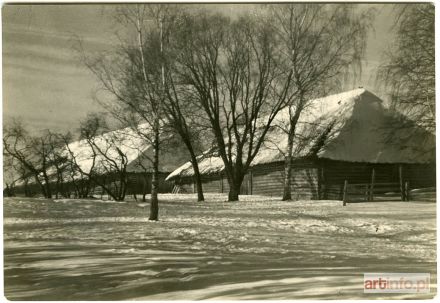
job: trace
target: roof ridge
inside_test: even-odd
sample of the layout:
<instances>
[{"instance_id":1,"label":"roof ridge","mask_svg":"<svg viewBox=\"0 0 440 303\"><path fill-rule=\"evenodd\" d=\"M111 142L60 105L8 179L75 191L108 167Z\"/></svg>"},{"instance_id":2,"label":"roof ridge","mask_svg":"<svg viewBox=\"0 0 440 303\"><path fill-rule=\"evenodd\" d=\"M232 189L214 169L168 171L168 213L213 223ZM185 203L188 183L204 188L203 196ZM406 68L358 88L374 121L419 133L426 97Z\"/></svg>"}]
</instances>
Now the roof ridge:
<instances>
[{"instance_id":1,"label":"roof ridge","mask_svg":"<svg viewBox=\"0 0 440 303\"><path fill-rule=\"evenodd\" d=\"M341 92L323 96L321 97L315 98L310 101L313 101L323 99L328 99L330 100L338 96L345 96L350 97L359 96L366 93L374 94L362 87L360 87L358 88Z\"/></svg>"}]
</instances>

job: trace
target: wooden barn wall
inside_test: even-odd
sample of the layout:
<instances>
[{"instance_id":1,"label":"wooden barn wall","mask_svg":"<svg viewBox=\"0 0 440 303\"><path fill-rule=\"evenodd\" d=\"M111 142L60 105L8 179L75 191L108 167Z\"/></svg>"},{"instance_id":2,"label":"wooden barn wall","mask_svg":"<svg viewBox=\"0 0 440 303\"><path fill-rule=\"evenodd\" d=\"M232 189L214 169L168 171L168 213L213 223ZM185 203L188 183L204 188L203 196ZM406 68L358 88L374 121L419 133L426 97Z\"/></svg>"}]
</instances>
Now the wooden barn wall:
<instances>
[{"instance_id":1,"label":"wooden barn wall","mask_svg":"<svg viewBox=\"0 0 440 303\"><path fill-rule=\"evenodd\" d=\"M402 170L402 183L408 181L410 188L419 188L435 186L435 164L401 164L397 163L383 164L360 163L326 160L320 160L318 164L320 168L319 177L320 175L320 195L325 199L342 199L343 185L345 180L352 184L357 183L371 183L372 177L372 170L375 169L375 183L400 183L399 165Z\"/></svg>"},{"instance_id":2,"label":"wooden barn wall","mask_svg":"<svg viewBox=\"0 0 440 303\"><path fill-rule=\"evenodd\" d=\"M415 188L436 187L436 166L435 162L430 164L408 164L404 165L402 173L404 181L408 181L410 188Z\"/></svg>"},{"instance_id":3,"label":"wooden barn wall","mask_svg":"<svg viewBox=\"0 0 440 303\"><path fill-rule=\"evenodd\" d=\"M192 193L196 192L194 190L194 183L183 183L181 184L180 185L180 193Z\"/></svg>"},{"instance_id":4,"label":"wooden barn wall","mask_svg":"<svg viewBox=\"0 0 440 303\"><path fill-rule=\"evenodd\" d=\"M226 176L222 174L217 174L215 175L208 175L202 176L202 183L203 191L209 193L229 193L229 184ZM188 178L188 177L176 182L180 187L180 192L185 193L195 193L195 186L192 178ZM247 175L244 180L242 186L241 190L241 194L250 194L249 188L250 188L249 180L249 176Z\"/></svg>"},{"instance_id":5,"label":"wooden barn wall","mask_svg":"<svg viewBox=\"0 0 440 303\"><path fill-rule=\"evenodd\" d=\"M216 193L221 192L221 179L219 179L218 175L211 175L207 176L202 176L202 181L203 191L209 193Z\"/></svg>"},{"instance_id":6,"label":"wooden barn wall","mask_svg":"<svg viewBox=\"0 0 440 303\"><path fill-rule=\"evenodd\" d=\"M284 174L284 162L279 162L256 166L252 168L252 193L259 195L282 196L283 192ZM318 169L313 161L296 161L292 166L291 186L292 198L295 199L318 199Z\"/></svg>"},{"instance_id":7,"label":"wooden barn wall","mask_svg":"<svg viewBox=\"0 0 440 303\"><path fill-rule=\"evenodd\" d=\"M193 178L189 177L185 177L177 179L176 179L173 181L176 186L177 184L180 188L180 193L194 193L195 191L194 185Z\"/></svg>"},{"instance_id":8,"label":"wooden barn wall","mask_svg":"<svg viewBox=\"0 0 440 303\"><path fill-rule=\"evenodd\" d=\"M294 163L292 171L292 199L342 199L342 195L344 180L348 180L349 183L370 183L373 166L375 170L375 183L399 183L399 164L379 164L357 163L327 160L319 160L315 161L298 161ZM274 196L282 196L283 190L284 162L277 162L253 167L250 173L246 175L241 188L241 194L248 194ZM403 182L409 181L410 189L429 187L435 187L436 173L435 163L430 164L401 164ZM151 193L151 174L147 174L146 184L142 173L128 173L128 182L127 195L135 194ZM228 193L229 185L225 176L218 175L202 176L203 188L204 192L211 193ZM160 173L159 178L159 193L168 193L172 191L175 182L164 181L168 173ZM194 193L194 185L191 178L186 178L178 182L182 193ZM39 186L31 183L27 188L29 195L41 194ZM15 188L15 194L24 195L24 186ZM74 192L72 184L68 183L63 186L68 191ZM103 190L97 187L95 192L100 192Z\"/></svg>"},{"instance_id":9,"label":"wooden barn wall","mask_svg":"<svg viewBox=\"0 0 440 303\"><path fill-rule=\"evenodd\" d=\"M292 199L342 199L343 186L346 179L349 183L370 183L372 178L372 169L375 168L375 183L399 183L399 164L379 164L361 163L327 160L320 160L296 161L292 167ZM253 167L246 176L241 189L241 194L248 194L274 196L283 196L284 162L277 162ZM410 188L435 187L435 164L425 165L421 164L402 164L402 176L403 182L409 181ZM213 193L228 193L229 185L225 176L218 175L202 176L203 191ZM188 178L181 181L181 187L189 192L193 192L193 186L192 179Z\"/></svg>"},{"instance_id":10,"label":"wooden barn wall","mask_svg":"<svg viewBox=\"0 0 440 303\"><path fill-rule=\"evenodd\" d=\"M371 180L371 167L366 163L358 163L327 160L319 160L320 172L319 171L320 180L320 188L322 199L333 199L338 200L342 199L344 181L346 180L350 183L369 183ZM376 173L376 179L383 179L384 171L382 168L380 173L378 170Z\"/></svg>"},{"instance_id":11,"label":"wooden barn wall","mask_svg":"<svg viewBox=\"0 0 440 303\"><path fill-rule=\"evenodd\" d=\"M151 193L151 180L152 176L150 172L146 175L143 173L128 173L128 179L127 194L141 194L145 191L147 194ZM170 193L173 187L173 183L165 180L165 179L169 173L159 173L159 193Z\"/></svg>"},{"instance_id":12,"label":"wooden barn wall","mask_svg":"<svg viewBox=\"0 0 440 303\"><path fill-rule=\"evenodd\" d=\"M399 169L397 164L374 164L366 163L350 162L327 160L319 160L320 172L320 194L323 199L342 199L344 181L347 180L349 184L371 183L372 177L372 170L375 169L375 183L399 183Z\"/></svg>"},{"instance_id":13,"label":"wooden barn wall","mask_svg":"<svg viewBox=\"0 0 440 303\"><path fill-rule=\"evenodd\" d=\"M274 196L282 196L283 192L284 169L283 162L255 166L246 176L243 181L240 194L248 194ZM294 164L292 171L292 197L295 199L316 199L318 196L318 168L311 162L298 162ZM202 176L203 191L209 193L229 193L229 185L226 176L221 175ZM188 192L193 192L193 183L191 178L184 178L179 183L181 188Z\"/></svg>"}]
</instances>

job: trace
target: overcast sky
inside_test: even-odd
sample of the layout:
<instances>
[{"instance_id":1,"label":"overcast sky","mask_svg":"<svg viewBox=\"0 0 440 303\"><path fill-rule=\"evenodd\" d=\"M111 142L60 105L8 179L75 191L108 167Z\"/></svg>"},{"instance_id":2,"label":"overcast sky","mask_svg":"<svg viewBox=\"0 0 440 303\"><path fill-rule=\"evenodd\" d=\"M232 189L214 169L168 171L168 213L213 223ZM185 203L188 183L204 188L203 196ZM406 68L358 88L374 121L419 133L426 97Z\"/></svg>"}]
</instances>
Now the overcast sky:
<instances>
[{"instance_id":1,"label":"overcast sky","mask_svg":"<svg viewBox=\"0 0 440 303\"><path fill-rule=\"evenodd\" d=\"M3 5L2 10L3 52L3 118L5 122L14 117L21 117L31 129L38 130L48 128L63 131L76 129L83 118L91 111L101 111L100 107L93 101L92 94L98 84L95 79L78 61L72 48L72 37L78 34L85 42L85 48L92 51L109 49L114 41L114 29L105 5L92 5ZM390 4L375 4L378 8L373 29L369 35L367 51L363 75L359 83L353 84L354 88L362 86L378 93L378 89L374 82L374 72L381 58L381 54L392 40L391 28L393 20L393 10ZM220 7L225 13L248 9L246 5L230 6L216 4L213 8Z\"/></svg>"}]
</instances>

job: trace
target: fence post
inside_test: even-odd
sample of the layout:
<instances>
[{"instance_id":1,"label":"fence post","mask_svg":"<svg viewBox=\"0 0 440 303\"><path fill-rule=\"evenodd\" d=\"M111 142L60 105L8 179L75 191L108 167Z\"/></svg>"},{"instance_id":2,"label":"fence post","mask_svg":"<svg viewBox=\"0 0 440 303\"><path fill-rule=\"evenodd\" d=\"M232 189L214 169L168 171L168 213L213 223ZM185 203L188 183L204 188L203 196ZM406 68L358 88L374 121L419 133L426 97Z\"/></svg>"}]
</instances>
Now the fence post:
<instances>
[{"instance_id":1,"label":"fence post","mask_svg":"<svg viewBox=\"0 0 440 303\"><path fill-rule=\"evenodd\" d=\"M253 174L251 169L249 172L249 191L250 193L248 194L252 195L253 193Z\"/></svg>"},{"instance_id":2,"label":"fence post","mask_svg":"<svg viewBox=\"0 0 440 303\"><path fill-rule=\"evenodd\" d=\"M369 201L370 194L369 189L369 184L367 183L365 187L365 200L366 202Z\"/></svg>"},{"instance_id":3,"label":"fence post","mask_svg":"<svg viewBox=\"0 0 440 303\"><path fill-rule=\"evenodd\" d=\"M401 200L404 201L406 200L405 195L405 191L403 179L402 165L400 163L399 166L399 180L401 195Z\"/></svg>"},{"instance_id":4,"label":"fence post","mask_svg":"<svg viewBox=\"0 0 440 303\"><path fill-rule=\"evenodd\" d=\"M371 181L370 192L369 199L370 201L374 201L374 192L375 176L375 169L373 166L372 171Z\"/></svg>"},{"instance_id":5,"label":"fence post","mask_svg":"<svg viewBox=\"0 0 440 303\"><path fill-rule=\"evenodd\" d=\"M410 197L409 192L410 192L409 185L409 181L406 181L405 184L405 195L406 201L410 201Z\"/></svg>"},{"instance_id":6,"label":"fence post","mask_svg":"<svg viewBox=\"0 0 440 303\"><path fill-rule=\"evenodd\" d=\"M347 195L347 191L348 181L346 180L344 181L343 196L343 206L346 206Z\"/></svg>"}]
</instances>

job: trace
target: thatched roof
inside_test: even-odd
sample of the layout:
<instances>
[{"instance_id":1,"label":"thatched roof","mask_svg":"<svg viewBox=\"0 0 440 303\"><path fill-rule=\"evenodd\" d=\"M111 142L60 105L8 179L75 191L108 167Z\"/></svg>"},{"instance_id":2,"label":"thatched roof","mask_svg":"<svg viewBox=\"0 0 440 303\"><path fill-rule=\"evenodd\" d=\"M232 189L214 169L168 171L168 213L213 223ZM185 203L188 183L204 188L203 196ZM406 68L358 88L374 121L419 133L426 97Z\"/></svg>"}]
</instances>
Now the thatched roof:
<instances>
[{"instance_id":1,"label":"thatched roof","mask_svg":"<svg viewBox=\"0 0 440 303\"><path fill-rule=\"evenodd\" d=\"M188 152L185 146L180 142L168 142L163 143L160 149L159 156L159 172L163 173L167 173L171 172L184 163L187 162L190 157ZM150 144L143 152L142 154L128 164L127 169L128 172L152 172L152 163L151 159L153 159L153 148Z\"/></svg>"},{"instance_id":2,"label":"thatched roof","mask_svg":"<svg viewBox=\"0 0 440 303\"><path fill-rule=\"evenodd\" d=\"M313 100L310 107L303 113L298 124L294 147L294 157L299 158L313 155L319 158L352 162L381 163L429 163L435 161L435 136L428 132L417 127L409 120L403 116L385 107L382 100L372 93L364 89L358 89ZM284 156L287 146L287 139L286 130L288 129L289 113L290 108L286 108L277 115L274 125L266 137L265 142L251 164L253 166L261 164L284 161ZM207 152L199 158L199 168L202 174L213 174L223 171L224 167L222 160L215 154ZM193 176L192 165L188 162L179 167L168 176L168 180L178 177Z\"/></svg>"},{"instance_id":3,"label":"thatched roof","mask_svg":"<svg viewBox=\"0 0 440 303\"><path fill-rule=\"evenodd\" d=\"M134 173L152 172L153 146L140 134L148 134L150 131L147 124L140 124L137 131L129 127L108 132L94 138L94 142L99 149L105 152L108 157L120 165L120 159L116 147L118 147L127 158L127 172ZM176 136L169 134L161 136L161 147L159 157L159 173L168 173L180 166L189 159L188 151ZM70 142L68 146L81 170L88 173L93 163L93 153L89 144L84 140ZM95 173L102 174L108 173L109 166L107 161L104 156L98 153L95 159ZM48 174L51 182L56 182L56 168L53 166L48 169ZM63 152L66 157L71 159L72 156L66 147ZM24 180L18 180L15 185L20 186L24 184ZM80 180L81 176L78 171L74 177ZM34 184L35 180L31 179L29 183Z\"/></svg>"},{"instance_id":4,"label":"thatched roof","mask_svg":"<svg viewBox=\"0 0 440 303\"><path fill-rule=\"evenodd\" d=\"M118 147L127 158L127 172L148 172L152 170L153 148L144 137L139 134L150 132L146 124L140 124L137 131L129 127L112 131L99 136L94 139L95 144L112 159L119 163L120 159L116 147ZM169 172L188 160L187 152L179 142L171 142L176 140L172 138L169 135L162 139L169 145L174 144L172 148L162 148L159 157L159 172ZM75 157L78 164L84 172L88 172L92 165L93 160L91 147L85 140L81 140L70 143L69 147ZM101 154L96 157L95 169L102 173L106 172L103 166L106 160Z\"/></svg>"}]
</instances>

